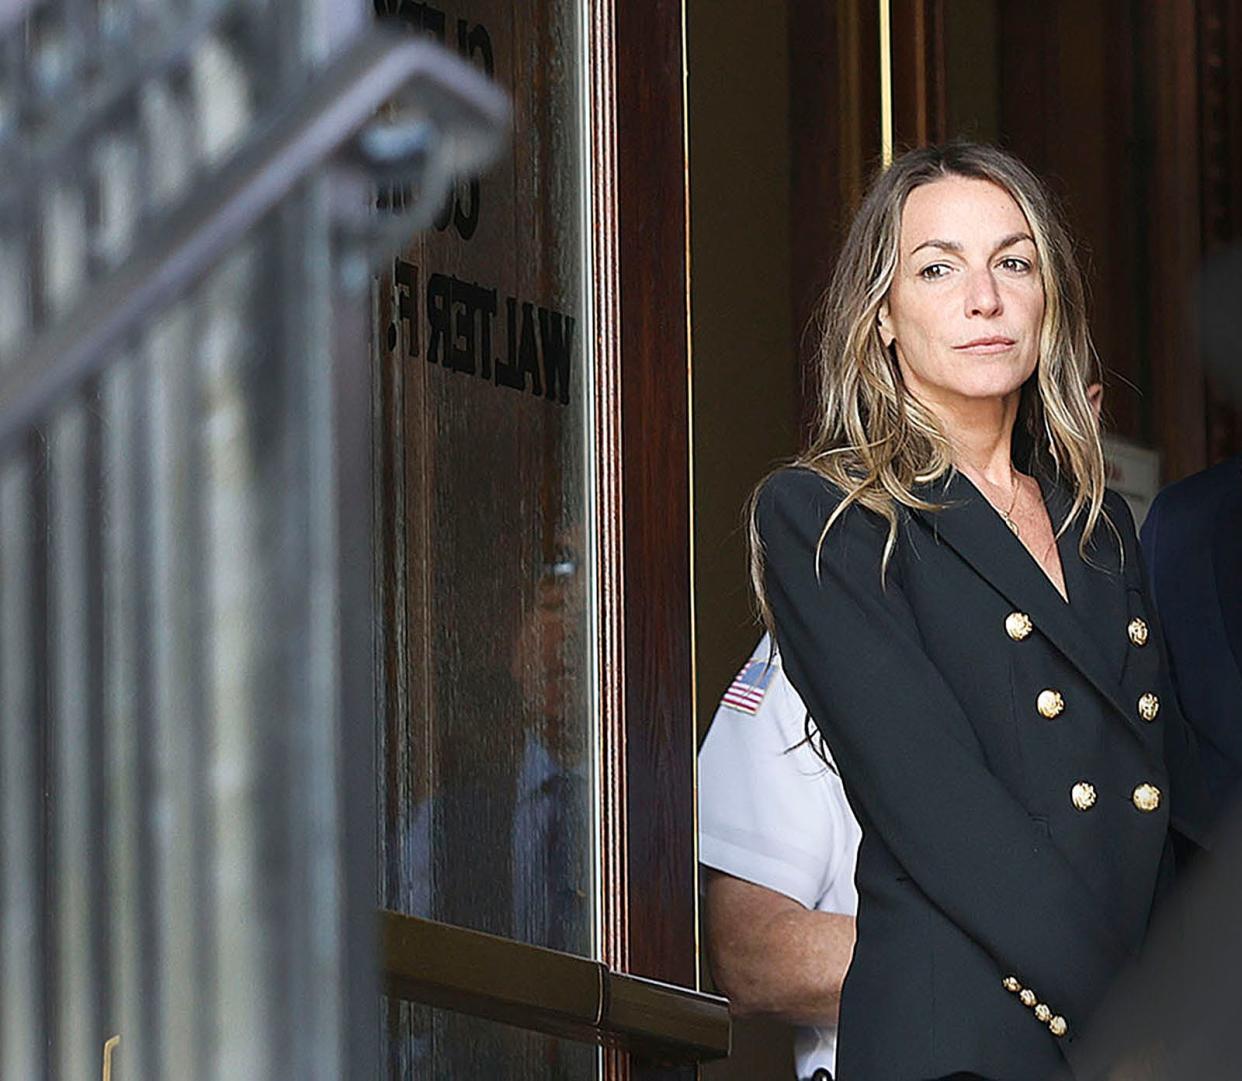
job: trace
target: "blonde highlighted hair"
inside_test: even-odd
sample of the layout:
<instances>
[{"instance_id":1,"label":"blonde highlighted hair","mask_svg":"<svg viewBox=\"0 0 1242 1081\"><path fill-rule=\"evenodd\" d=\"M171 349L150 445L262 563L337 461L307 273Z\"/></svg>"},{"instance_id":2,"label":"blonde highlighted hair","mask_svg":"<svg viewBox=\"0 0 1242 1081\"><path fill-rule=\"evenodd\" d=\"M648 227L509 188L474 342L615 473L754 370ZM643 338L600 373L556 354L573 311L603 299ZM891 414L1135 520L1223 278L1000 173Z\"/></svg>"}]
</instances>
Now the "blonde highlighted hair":
<instances>
[{"instance_id":1,"label":"blonde highlighted hair","mask_svg":"<svg viewBox=\"0 0 1242 1081\"><path fill-rule=\"evenodd\" d=\"M889 529L883 564L887 566L897 540L899 507L937 511L914 491L916 486L946 476L953 468L949 442L933 412L906 391L894 353L881 340L877 319L898 269L901 214L913 189L951 175L990 181L1005 190L1023 211L1037 250L1044 305L1036 372L1023 388L1014 433L1014 455L1021 467L1048 470L1066 481L1074 494L1070 513L1055 527L1059 537L1081 513L1086 515L1080 550L1084 550L1103 513L1105 474L1098 421L1088 397L1087 386L1098 379L1098 367L1087 324L1084 283L1069 234L1056 203L1040 180L1015 156L987 144L957 143L909 151L874 179L853 221L818 313L817 396L814 427L806 450L792 463L819 473L844 494L824 526L819 545L840 515L855 503L887 520ZM751 576L760 611L770 629L772 622L763 587L763 556L754 520L754 495L750 507Z\"/></svg>"}]
</instances>

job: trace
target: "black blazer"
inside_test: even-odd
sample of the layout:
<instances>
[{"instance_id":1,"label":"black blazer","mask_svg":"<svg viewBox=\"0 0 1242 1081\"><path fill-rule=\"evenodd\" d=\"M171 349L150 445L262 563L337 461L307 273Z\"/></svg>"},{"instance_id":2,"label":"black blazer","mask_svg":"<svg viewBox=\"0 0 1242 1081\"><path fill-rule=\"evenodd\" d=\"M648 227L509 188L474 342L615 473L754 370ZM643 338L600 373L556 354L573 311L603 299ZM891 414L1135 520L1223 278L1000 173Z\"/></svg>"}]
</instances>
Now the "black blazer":
<instances>
[{"instance_id":1,"label":"black blazer","mask_svg":"<svg viewBox=\"0 0 1242 1081\"><path fill-rule=\"evenodd\" d=\"M1158 631L1147 601L1132 520L1123 501L1110 492L1106 505L1125 549L1101 522L1085 563L1078 555L1079 527L1058 542L1071 604L1066 604L1030 555L969 481L960 475L920 489L925 499L954 503L941 513L901 513L898 542L881 586L881 562L888 526L875 514L853 506L832 526L816 562L815 547L840 494L812 471L786 468L765 482L757 503L757 522L765 553L765 583L784 666L831 748L864 833L855 874L859 895L857 943L842 995L838 1058L840 1081L921 1081L966 1070L1000 1081L1042 1081L1069 1061L1093 1010L1122 966L1137 956L1155 899L1171 872L1170 818L1198 837L1193 744L1167 684ZM1043 480L1045 498L1055 529L1070 504L1067 490Z\"/></svg>"},{"instance_id":2,"label":"black blazer","mask_svg":"<svg viewBox=\"0 0 1242 1081\"><path fill-rule=\"evenodd\" d=\"M1150 569L1153 599L1165 631L1171 662L1171 674L1183 711L1197 735L1203 770L1215 813L1223 811L1238 794L1242 770L1242 455L1165 488L1154 502L1142 530L1144 552Z\"/></svg>"}]
</instances>

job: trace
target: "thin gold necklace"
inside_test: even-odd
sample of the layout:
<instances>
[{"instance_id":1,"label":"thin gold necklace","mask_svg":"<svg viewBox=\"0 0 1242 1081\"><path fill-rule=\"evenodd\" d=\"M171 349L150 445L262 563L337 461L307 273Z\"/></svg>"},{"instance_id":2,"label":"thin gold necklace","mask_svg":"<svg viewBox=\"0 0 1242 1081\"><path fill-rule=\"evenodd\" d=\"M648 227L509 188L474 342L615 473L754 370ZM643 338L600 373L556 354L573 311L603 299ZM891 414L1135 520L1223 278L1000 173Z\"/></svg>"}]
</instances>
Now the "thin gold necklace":
<instances>
[{"instance_id":1,"label":"thin gold necklace","mask_svg":"<svg viewBox=\"0 0 1242 1081\"><path fill-rule=\"evenodd\" d=\"M1004 522L1015 536L1021 539L1020 530L1018 525L1011 515L1013 510L1016 505L1016 501L1019 490L1019 485L1015 482L1013 497L1008 511L1001 511L1001 516Z\"/></svg>"},{"instance_id":2,"label":"thin gold necklace","mask_svg":"<svg viewBox=\"0 0 1242 1081\"><path fill-rule=\"evenodd\" d=\"M1012 516L1012 512L1016 505L1016 501L1020 490L1020 482L1018 473L1011 473L1011 482L1013 486L1013 496L1008 510L1003 510L984 493L986 499L993 507L1013 534L1021 540L1020 528ZM990 487L992 482L986 482Z\"/></svg>"}]
</instances>

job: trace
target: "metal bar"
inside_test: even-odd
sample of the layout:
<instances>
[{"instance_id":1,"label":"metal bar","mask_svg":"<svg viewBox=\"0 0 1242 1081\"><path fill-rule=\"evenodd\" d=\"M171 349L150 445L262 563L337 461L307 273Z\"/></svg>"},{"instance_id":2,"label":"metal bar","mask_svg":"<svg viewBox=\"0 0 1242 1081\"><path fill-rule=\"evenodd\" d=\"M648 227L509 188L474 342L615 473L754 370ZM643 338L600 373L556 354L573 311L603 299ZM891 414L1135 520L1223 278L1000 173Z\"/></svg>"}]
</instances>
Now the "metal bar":
<instances>
[{"instance_id":1,"label":"metal bar","mask_svg":"<svg viewBox=\"0 0 1242 1081\"><path fill-rule=\"evenodd\" d=\"M49 647L51 638L49 526L49 456L45 433L36 430L27 434L23 448L26 459L29 588L25 661L31 683L31 698L27 715L33 736L30 776L34 807L32 876L36 886L37 906L33 929L40 965L33 987L38 1007L37 1019L42 1061L36 1076L49 1080L55 1076L54 1041L59 1025L59 1008L56 928L53 917L60 895L53 871L56 855L54 830L55 805L50 781L54 714L52 710Z\"/></svg>"},{"instance_id":2,"label":"metal bar","mask_svg":"<svg viewBox=\"0 0 1242 1081\"><path fill-rule=\"evenodd\" d=\"M45 272L46 263L43 257L44 239L40 224L40 201L37 193L28 193L28 197L23 206L25 221L19 230L19 239L15 246L20 248L25 262L26 277L23 316L27 327L40 327L46 319L51 306L48 295L49 290ZM8 449L0 439L0 449ZM15 363L10 370L14 374L17 367Z\"/></svg>"},{"instance_id":3,"label":"metal bar","mask_svg":"<svg viewBox=\"0 0 1242 1081\"><path fill-rule=\"evenodd\" d=\"M0 1076L91 1076L104 1042L119 1036L125 1077L307 1077L309 1081L368 1077L375 1054L373 748L369 380L358 377L370 272L359 250L380 236L370 205L370 175L408 170L432 190L452 173L475 171L498 146L507 108L500 93L450 55L400 33L379 31L347 48L315 77L305 36L325 32L286 15L297 32L279 78L262 80L267 53L252 57L262 88L228 63L233 42L216 35L176 70L154 72L126 106L160 108L82 130L83 159L39 184L15 184L14 254L28 265L4 319L11 366L0 374L0 794L0 974L15 994L0 996ZM405 89L408 123L377 128L374 113ZM219 73L255 107L232 128ZM79 20L66 49L91 32L92 0L69 0ZM62 117L55 95L45 95L28 114L51 129ZM135 182L148 164L173 212L152 219L154 184ZM379 216L407 233L435 209L432 198L414 214ZM238 145L240 152L193 191L187 181ZM343 148L336 169L316 179L311 171ZM224 25L240 39L259 29L241 19ZM174 8L216 11L218 0Z\"/></svg>"},{"instance_id":4,"label":"metal bar","mask_svg":"<svg viewBox=\"0 0 1242 1081\"><path fill-rule=\"evenodd\" d=\"M496 1009L528 1014L533 1021L543 1024L558 1022L594 1029L602 1020L605 966L599 962L456 926L383 910L380 919L383 967L386 981L400 998L438 1003L451 999L459 1010L486 1015Z\"/></svg>"},{"instance_id":5,"label":"metal bar","mask_svg":"<svg viewBox=\"0 0 1242 1081\"><path fill-rule=\"evenodd\" d=\"M179 303L154 321L146 343L152 422L150 459L155 467L151 492L155 529L153 540L156 708L153 720L158 799L167 816L157 856L160 883L159 924L165 945L161 969L164 1045L162 1076L177 1076L185 1081L206 1081L216 1021L208 990L212 986L211 913L211 876L206 857L210 741L206 734L205 664L212 642L204 630L206 599L203 546L204 520L199 367L194 361L201 344L206 306L196 297ZM153 134L152 145L175 149L186 164L197 160L199 141L193 98L185 69L176 69L165 80L168 131Z\"/></svg>"},{"instance_id":6,"label":"metal bar","mask_svg":"<svg viewBox=\"0 0 1242 1081\"><path fill-rule=\"evenodd\" d=\"M46 135L19 141L4 157L6 186L0 189L0 217L13 212L16 196L49 175L59 175L81 152L81 144L95 139L118 113L128 107L141 90L184 61L237 6L230 0L213 0L210 7L188 19L176 21L174 31L151 38L153 31L139 27L136 35L116 42L102 64L116 69L110 77L105 77L81 100L76 100L62 123L51 125Z\"/></svg>"},{"instance_id":7,"label":"metal bar","mask_svg":"<svg viewBox=\"0 0 1242 1081\"><path fill-rule=\"evenodd\" d=\"M92 798L92 691L90 595L87 546L90 540L87 446L89 417L79 401L71 401L49 425L50 566L49 587L51 637L50 668L49 789L53 794L52 824L54 861L51 870L57 885L56 905L48 910L55 927L58 1023L54 1038L54 1075L65 1077L90 1076L98 1060L100 987L97 968L98 944L93 935L93 913L98 902L92 862L100 849L100 816Z\"/></svg>"},{"instance_id":8,"label":"metal bar","mask_svg":"<svg viewBox=\"0 0 1242 1081\"><path fill-rule=\"evenodd\" d=\"M380 913L382 970L387 994L413 1002L427 1003L582 1042L624 1048L642 1057L669 1062L701 1062L727 1056L730 1046L730 1022L726 999L612 971L604 963L459 927L384 910Z\"/></svg>"},{"instance_id":9,"label":"metal bar","mask_svg":"<svg viewBox=\"0 0 1242 1081\"><path fill-rule=\"evenodd\" d=\"M333 529L322 528L321 559L335 561L335 612L320 607L315 614L316 637L333 656L322 660L336 669L335 703L337 716L334 755L338 828L344 859L336 873L343 879L338 924L346 929L341 949L344 958L373 958L376 938L375 908L377 856L375 664L374 550L371 504L373 439L370 379L359 379L350 362L372 332L371 307L362 297L345 295L337 277L332 311L320 311L318 329L331 351L331 403L323 401L323 426L333 434L330 461L324 460L314 487L324 491L329 471L335 497ZM367 1066L378 1062L378 996L374 993L376 968L372 965L338 962L345 1009L338 1012L340 1069L331 1075L328 1062L314 1072L313 1080L372 1081ZM326 398L328 380L320 379L313 385L317 394ZM360 724L369 726L364 738L357 737Z\"/></svg>"},{"instance_id":10,"label":"metal bar","mask_svg":"<svg viewBox=\"0 0 1242 1081\"><path fill-rule=\"evenodd\" d=\"M661 1057L669 1047L690 1049L699 1052L696 1058L708 1059L728 1055L730 1045L730 1021L725 1000L693 991L632 975L609 972L606 981L606 1004L602 1022L603 1027L631 1038L631 1048L641 1054L644 1049L652 1057Z\"/></svg>"},{"instance_id":11,"label":"metal bar","mask_svg":"<svg viewBox=\"0 0 1242 1081\"><path fill-rule=\"evenodd\" d=\"M271 427L263 463L275 471L288 420L255 372L272 365L272 350L262 318L262 298L250 298L265 279L264 238L234 254L217 271L196 299L223 318L210 320L199 358L205 398L209 401L204 418L203 489L208 588L212 600L205 633L212 647L207 666L213 800L212 849L216 877L213 1009L219 1038L214 1067L216 1077L269 1077L265 1034L278 1032L271 1016L277 1004L267 1001L269 974L278 964L280 939L268 922L262 877L286 875L285 850L269 843L268 821L284 816L288 776L283 770L264 778L263 747L281 735L282 724L263 724L259 696L282 676L278 669L265 671L264 639L284 634L281 612L270 610L278 592L266 578L273 572L265 562L260 500L272 498L271 487L262 489L252 454L255 413L264 409ZM261 781L271 801L259 814L255 799ZM296 656L300 644L290 640L288 652Z\"/></svg>"},{"instance_id":12,"label":"metal bar","mask_svg":"<svg viewBox=\"0 0 1242 1081\"><path fill-rule=\"evenodd\" d=\"M196 513L202 481L196 465L193 392L194 317L189 305L178 305L155 324L146 344L149 370L143 389L148 395L151 425L147 455L154 468L151 482L153 607L151 613L154 687L152 757L155 768L151 795L161 811L162 827L157 833L156 922L161 951L160 1007L164 1040L161 1076L200 1081L200 1049L209 1038L203 1030L212 1018L204 1006L200 967L204 954L198 923L200 913L197 854L201 845L196 796L204 764L200 756L202 717L201 664L205 643L197 625L196 607L204 602L195 552L201 531Z\"/></svg>"},{"instance_id":13,"label":"metal bar","mask_svg":"<svg viewBox=\"0 0 1242 1081\"><path fill-rule=\"evenodd\" d=\"M87 877L92 893L88 923L94 991L90 1021L96 1042L94 1049L110 1034L104 1031L112 1006L111 989L108 977L112 960L108 937L108 915L113 899L107 879L106 854L111 844L110 821L102 811L106 804L106 718L104 700L104 647L106 631L106 585L104 575L104 442L101 393L98 381L90 381L82 398L84 436L83 485L86 497L84 534L80 542L85 583L83 603L84 620L85 716L87 728L85 735L88 826L91 848L87 855Z\"/></svg>"},{"instance_id":14,"label":"metal bar","mask_svg":"<svg viewBox=\"0 0 1242 1081\"><path fill-rule=\"evenodd\" d=\"M27 78L28 60L25 48L24 31L15 30L0 37L0 152L13 140L19 136L29 90Z\"/></svg>"},{"instance_id":15,"label":"metal bar","mask_svg":"<svg viewBox=\"0 0 1242 1081\"><path fill-rule=\"evenodd\" d=\"M0 0L0 34L2 34L14 24L24 18L40 4L43 0Z\"/></svg>"},{"instance_id":16,"label":"metal bar","mask_svg":"<svg viewBox=\"0 0 1242 1081\"><path fill-rule=\"evenodd\" d=\"M20 988L22 993L5 997L5 1011L0 1021L0 1076L39 1079L43 1077L45 1023L43 1014L39 863L42 838L39 829L39 779L36 772L38 732L32 722L35 693L31 635L33 540L29 502L30 482L26 456L16 456L0 465L0 827L5 872L0 877L0 963L7 986Z\"/></svg>"},{"instance_id":17,"label":"metal bar","mask_svg":"<svg viewBox=\"0 0 1242 1081\"><path fill-rule=\"evenodd\" d=\"M109 348L150 313L182 292L307 174L357 133L380 106L410 84L422 99L457 107L458 116L448 119L452 172L476 170L495 149L496 138L507 109L502 94L480 75L438 49L393 31L376 30L348 49L250 149L185 200L183 208L153 240L104 281L65 319L30 344L9 372L0 377L0 452L34 422L52 402L104 364Z\"/></svg>"},{"instance_id":18,"label":"metal bar","mask_svg":"<svg viewBox=\"0 0 1242 1081\"><path fill-rule=\"evenodd\" d=\"M134 342L135 357L126 386L129 396L124 417L129 426L116 432L126 442L121 455L127 459L122 482L127 485L133 517L125 539L132 543L132 659L130 714L119 750L132 772L116 780L119 789L130 779L138 794L129 808L134 816L133 861L122 869L135 875L118 883L132 901L132 916L124 930L135 935L128 943L134 948L132 1013L122 1021L138 1020L136 1026L124 1030L127 1035L126 1059L140 1078L159 1077L165 1037L160 1000L161 974L166 960L159 934L158 880L159 824L156 815L150 813L150 795L156 787L156 676L155 647L156 597L154 497L152 493L157 469L152 457L153 421L149 390L150 365Z\"/></svg>"},{"instance_id":19,"label":"metal bar","mask_svg":"<svg viewBox=\"0 0 1242 1081\"><path fill-rule=\"evenodd\" d=\"M149 488L145 466L143 406L135 389L137 381L133 356L121 356L105 371L102 381L102 425L104 432L103 502L106 508L102 549L106 598L104 721L106 786L104 801L109 833L105 878L108 897L108 969L111 1033L125 1033L122 1055L128 1075L139 1079L157 1074L144 1053L154 1027L144 1004L154 1001L153 980L143 976L155 968L153 935L143 917L150 891L149 859L143 804L150 787L145 767L147 705L146 640L149 561L143 539L147 516L141 497Z\"/></svg>"}]
</instances>

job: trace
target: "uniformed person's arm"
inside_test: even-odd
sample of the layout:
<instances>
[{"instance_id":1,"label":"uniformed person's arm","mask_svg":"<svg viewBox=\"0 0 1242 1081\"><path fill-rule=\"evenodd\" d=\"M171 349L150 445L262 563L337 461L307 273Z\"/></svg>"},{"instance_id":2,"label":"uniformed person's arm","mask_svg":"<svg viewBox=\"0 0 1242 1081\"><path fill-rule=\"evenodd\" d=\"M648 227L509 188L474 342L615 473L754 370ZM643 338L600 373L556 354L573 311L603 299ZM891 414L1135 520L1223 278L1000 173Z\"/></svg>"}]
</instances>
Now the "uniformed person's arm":
<instances>
[{"instance_id":1,"label":"uniformed person's arm","mask_svg":"<svg viewBox=\"0 0 1242 1081\"><path fill-rule=\"evenodd\" d=\"M767 481L758 499L757 522L765 553L765 586L786 671L826 736L866 830L874 830L921 890L995 959L998 992L1001 979L1012 974L1069 1024L1070 1039L1098 1001L1127 954L1091 893L1029 815L987 767L983 751L959 701L926 654L893 560L883 587L879 569L888 527L877 517L855 507L845 512L826 536L816 569L815 554L823 526L840 498L821 478L805 470L786 470Z\"/></svg>"},{"instance_id":2,"label":"uniformed person's arm","mask_svg":"<svg viewBox=\"0 0 1242 1081\"><path fill-rule=\"evenodd\" d=\"M819 1026L837 1023L841 986L852 955L856 926L853 916L812 910L776 891L714 870L707 870L706 918L709 962L715 984L729 999L731 1012L737 1016L764 1016L794 1024Z\"/></svg>"}]
</instances>

